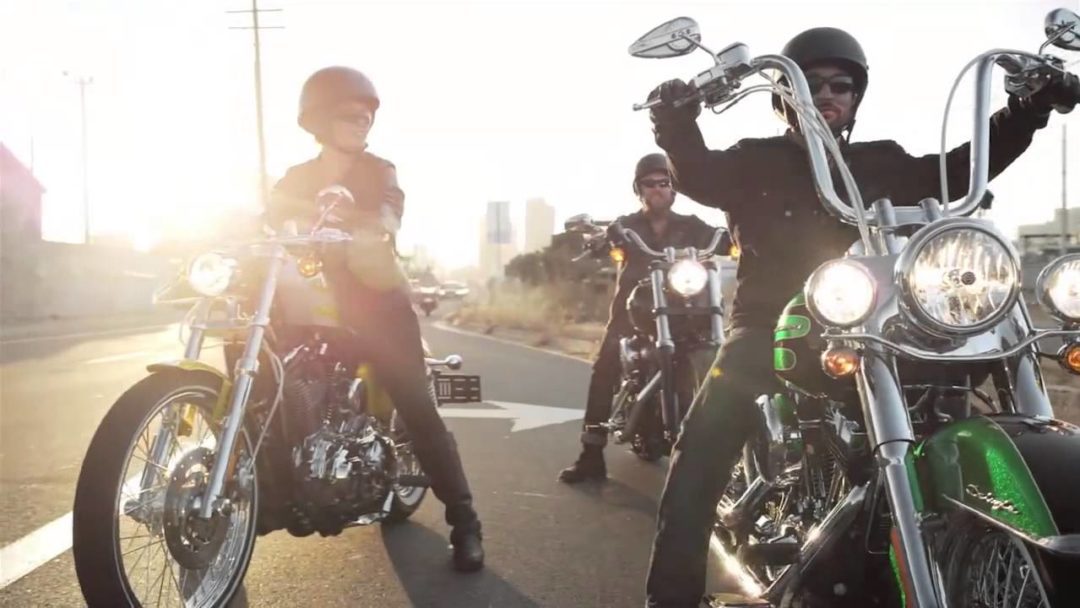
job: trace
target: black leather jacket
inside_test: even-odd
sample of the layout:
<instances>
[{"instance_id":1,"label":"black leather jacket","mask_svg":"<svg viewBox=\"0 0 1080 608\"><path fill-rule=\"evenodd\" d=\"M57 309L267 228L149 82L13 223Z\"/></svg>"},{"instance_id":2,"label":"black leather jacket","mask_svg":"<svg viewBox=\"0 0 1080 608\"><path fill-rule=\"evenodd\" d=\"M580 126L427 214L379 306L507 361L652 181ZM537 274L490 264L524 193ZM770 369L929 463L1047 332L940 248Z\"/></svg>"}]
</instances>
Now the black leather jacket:
<instances>
[{"instance_id":1,"label":"black leather jacket","mask_svg":"<svg viewBox=\"0 0 1080 608\"><path fill-rule=\"evenodd\" d=\"M826 260L840 257L858 238L857 228L842 224L825 210L817 197L807 154L800 137L790 133L781 137L742 140L728 150L708 150L695 120L684 118L655 124L656 143L669 155L677 190L704 205L725 210L729 227L741 251L731 323L735 327L773 327L782 308L801 288L810 273ZM914 157L893 140L842 144L842 150L867 204L886 196L896 205L914 205L925 197L940 197L938 154ZM1049 115L1029 109L1010 99L1009 106L991 116L990 153L990 176L995 177L1027 149L1036 130L1045 126ZM947 161L951 199L968 191L969 143L948 152ZM841 183L834 171L834 183Z\"/></svg>"},{"instance_id":2,"label":"black leather jacket","mask_svg":"<svg viewBox=\"0 0 1080 608\"><path fill-rule=\"evenodd\" d=\"M650 248L660 251L669 246L679 248L692 247L703 248L709 244L716 229L694 215L684 215L671 213L666 232L662 238L656 234L644 212L639 212L619 217L616 221L626 228L635 231ZM611 306L611 321L625 327L629 325L626 303L631 291L640 281L648 276L651 259L637 251L630 245L624 248L626 259L618 268L617 287Z\"/></svg>"}]
</instances>

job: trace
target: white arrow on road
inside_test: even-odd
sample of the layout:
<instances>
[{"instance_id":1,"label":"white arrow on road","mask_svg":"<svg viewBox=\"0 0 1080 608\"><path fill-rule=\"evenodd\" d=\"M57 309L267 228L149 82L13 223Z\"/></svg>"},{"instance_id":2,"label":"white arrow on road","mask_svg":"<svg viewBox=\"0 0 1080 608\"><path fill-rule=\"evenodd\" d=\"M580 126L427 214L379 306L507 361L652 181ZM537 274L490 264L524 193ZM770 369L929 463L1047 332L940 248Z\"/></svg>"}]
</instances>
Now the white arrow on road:
<instances>
[{"instance_id":1,"label":"white arrow on road","mask_svg":"<svg viewBox=\"0 0 1080 608\"><path fill-rule=\"evenodd\" d=\"M499 409L487 408L458 408L442 407L438 409L444 418L507 419L513 420L510 432L515 432L568 422L583 418L583 410L558 407L498 401L485 401L484 404L493 405Z\"/></svg>"}]
</instances>

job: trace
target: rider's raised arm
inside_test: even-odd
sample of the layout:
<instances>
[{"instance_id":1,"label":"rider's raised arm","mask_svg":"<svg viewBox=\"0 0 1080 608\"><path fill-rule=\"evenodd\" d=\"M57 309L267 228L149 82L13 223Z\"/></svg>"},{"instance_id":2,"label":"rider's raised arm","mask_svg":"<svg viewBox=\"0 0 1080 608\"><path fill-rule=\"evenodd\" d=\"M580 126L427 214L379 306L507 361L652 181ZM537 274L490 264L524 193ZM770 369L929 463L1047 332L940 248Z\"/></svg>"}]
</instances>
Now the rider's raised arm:
<instances>
[{"instance_id":1,"label":"rider's raised arm","mask_svg":"<svg viewBox=\"0 0 1080 608\"><path fill-rule=\"evenodd\" d=\"M731 212L743 197L739 196L739 184L745 183L749 176L745 173L749 169L737 145L727 150L710 150L706 147L701 131L693 120L655 124L654 131L656 142L667 153L677 191L701 204Z\"/></svg>"},{"instance_id":2,"label":"rider's raised arm","mask_svg":"<svg viewBox=\"0 0 1080 608\"><path fill-rule=\"evenodd\" d=\"M1015 97L1010 97L1008 106L993 114L990 119L990 145L989 176L992 180L1027 150L1036 131L1046 126L1049 114L1021 102ZM917 157L909 156L900 146L896 145L897 160L896 175L902 177L893 193L894 203L911 205L926 197L941 198L939 158L938 153ZM961 198L968 192L970 172L970 141L947 152L946 161L950 201ZM905 166L909 169L899 169Z\"/></svg>"}]
</instances>

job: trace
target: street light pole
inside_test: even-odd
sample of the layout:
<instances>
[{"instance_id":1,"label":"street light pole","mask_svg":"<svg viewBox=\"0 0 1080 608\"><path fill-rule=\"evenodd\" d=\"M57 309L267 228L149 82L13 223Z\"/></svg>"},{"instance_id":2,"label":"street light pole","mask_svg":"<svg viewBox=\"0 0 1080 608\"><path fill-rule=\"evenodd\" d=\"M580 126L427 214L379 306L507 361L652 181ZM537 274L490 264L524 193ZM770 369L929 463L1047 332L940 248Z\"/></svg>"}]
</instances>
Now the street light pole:
<instances>
[{"instance_id":1,"label":"street light pole","mask_svg":"<svg viewBox=\"0 0 1080 608\"><path fill-rule=\"evenodd\" d=\"M83 211L84 217L84 244L91 245L91 222L88 168L88 138L86 96L86 87L93 83L93 77L83 76L76 76L75 83L79 86L80 94L81 134L82 186ZM66 70L64 76L72 76Z\"/></svg>"}]
</instances>

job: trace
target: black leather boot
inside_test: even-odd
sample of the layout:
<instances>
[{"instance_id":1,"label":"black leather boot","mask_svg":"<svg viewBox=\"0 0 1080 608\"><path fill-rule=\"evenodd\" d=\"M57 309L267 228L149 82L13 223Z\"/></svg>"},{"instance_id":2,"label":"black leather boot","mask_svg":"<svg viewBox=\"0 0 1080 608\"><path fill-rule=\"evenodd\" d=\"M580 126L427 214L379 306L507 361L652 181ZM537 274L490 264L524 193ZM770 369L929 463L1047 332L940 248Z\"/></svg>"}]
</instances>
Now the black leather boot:
<instances>
[{"instance_id":1,"label":"black leather boot","mask_svg":"<svg viewBox=\"0 0 1080 608\"><path fill-rule=\"evenodd\" d=\"M558 480L564 483L572 484L590 480L602 481L607 478L605 461L603 455L603 449L607 439L605 431L586 430L582 435L583 450L578 459L569 467L560 472Z\"/></svg>"},{"instance_id":2,"label":"black leather boot","mask_svg":"<svg viewBox=\"0 0 1080 608\"><path fill-rule=\"evenodd\" d=\"M482 568L484 563L484 551L482 545L481 524L472 504L472 498L454 437L449 433L445 433L442 442L432 442L436 448L435 453L421 460L425 470L431 479L431 487L436 496L445 504L445 520L452 528L450 538L453 549L452 560L454 569L463 572L473 572Z\"/></svg>"},{"instance_id":3,"label":"black leather boot","mask_svg":"<svg viewBox=\"0 0 1080 608\"><path fill-rule=\"evenodd\" d=\"M475 519L469 524L455 525L451 533L450 538L453 549L452 559L454 569L460 572L475 572L483 568L485 555L482 543L482 535L480 522Z\"/></svg>"}]
</instances>

